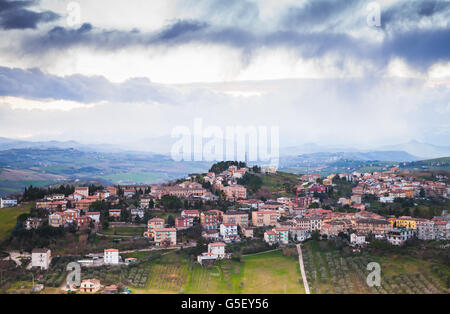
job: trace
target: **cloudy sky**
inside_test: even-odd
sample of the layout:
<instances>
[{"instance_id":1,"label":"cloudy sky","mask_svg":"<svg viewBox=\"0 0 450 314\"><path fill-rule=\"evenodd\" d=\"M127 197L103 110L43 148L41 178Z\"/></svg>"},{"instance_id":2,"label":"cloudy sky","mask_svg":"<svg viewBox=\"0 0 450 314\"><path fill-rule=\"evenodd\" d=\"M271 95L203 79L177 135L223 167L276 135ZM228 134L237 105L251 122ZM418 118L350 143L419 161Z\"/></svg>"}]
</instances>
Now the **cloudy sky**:
<instances>
[{"instance_id":1,"label":"cloudy sky","mask_svg":"<svg viewBox=\"0 0 450 314\"><path fill-rule=\"evenodd\" d=\"M32 140L74 140L84 143L108 143L156 151L154 138L166 138L177 125L193 126L194 119L201 118L205 126L279 126L281 146L311 143L368 148L417 140L440 145L448 145L450 136L450 1L379 0L381 24L368 23L375 13L366 7L372 1L356 0L329 1L305 0L89 0L70 1L58 0L22 1L0 0L0 136Z\"/></svg>"}]
</instances>

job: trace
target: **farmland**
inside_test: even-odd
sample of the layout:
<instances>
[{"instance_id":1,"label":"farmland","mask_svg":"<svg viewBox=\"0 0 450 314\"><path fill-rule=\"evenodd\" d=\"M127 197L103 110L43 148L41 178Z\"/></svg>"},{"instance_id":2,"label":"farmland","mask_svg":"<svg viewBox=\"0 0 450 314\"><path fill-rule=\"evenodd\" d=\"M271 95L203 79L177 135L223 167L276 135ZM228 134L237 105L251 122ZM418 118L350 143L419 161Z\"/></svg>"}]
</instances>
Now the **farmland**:
<instances>
[{"instance_id":1,"label":"farmland","mask_svg":"<svg viewBox=\"0 0 450 314\"><path fill-rule=\"evenodd\" d=\"M207 267L203 267L196 263L191 262L181 254L171 253L149 264L150 272L150 278L146 288L132 289L133 293L173 293L210 294L240 293L244 294L279 293L304 293L297 258L284 256L280 250L266 253L244 256L241 261L223 260L214 265Z\"/></svg>"},{"instance_id":2,"label":"farmland","mask_svg":"<svg viewBox=\"0 0 450 314\"><path fill-rule=\"evenodd\" d=\"M449 273L449 267L444 265L407 255L392 254L374 255L366 252L345 254L341 251L332 249L326 246L326 242L317 242L311 241L305 244L303 255L307 277L312 293L358 293L384 293L406 294L425 293L448 293L445 281ZM369 287L366 283L366 278L369 273L366 269L369 262L378 262L381 267L381 287Z\"/></svg>"}]
</instances>

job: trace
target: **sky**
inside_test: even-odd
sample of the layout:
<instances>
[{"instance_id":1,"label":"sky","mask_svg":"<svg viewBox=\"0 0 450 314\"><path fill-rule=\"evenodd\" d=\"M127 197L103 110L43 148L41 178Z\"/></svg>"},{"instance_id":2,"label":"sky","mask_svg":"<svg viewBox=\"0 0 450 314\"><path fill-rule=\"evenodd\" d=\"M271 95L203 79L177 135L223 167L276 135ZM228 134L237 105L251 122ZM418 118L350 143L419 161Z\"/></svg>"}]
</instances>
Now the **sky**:
<instances>
[{"instance_id":1,"label":"sky","mask_svg":"<svg viewBox=\"0 0 450 314\"><path fill-rule=\"evenodd\" d=\"M124 147L157 151L157 142L169 138L174 128L181 126L193 127L195 119L202 119L204 126L254 126L279 127L281 146L293 146L307 143L367 148L408 142L414 140L450 147L450 1L379 0L375 2L359 0L326 1L308 0L85 0L74 1L54 0L0 1L0 137L33 140L72 140L88 144L110 143ZM380 24L376 23L378 7Z\"/></svg>"}]
</instances>

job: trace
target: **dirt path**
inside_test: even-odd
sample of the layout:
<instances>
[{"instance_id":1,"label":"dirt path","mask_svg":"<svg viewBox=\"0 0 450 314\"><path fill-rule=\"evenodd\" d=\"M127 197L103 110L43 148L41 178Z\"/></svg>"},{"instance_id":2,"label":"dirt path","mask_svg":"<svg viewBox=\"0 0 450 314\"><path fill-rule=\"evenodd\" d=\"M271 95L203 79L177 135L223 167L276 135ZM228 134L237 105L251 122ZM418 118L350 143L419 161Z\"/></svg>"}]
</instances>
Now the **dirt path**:
<instances>
[{"instance_id":1,"label":"dirt path","mask_svg":"<svg viewBox=\"0 0 450 314\"><path fill-rule=\"evenodd\" d=\"M297 244L297 248L299 257L299 261L300 269L303 280L304 285L306 294L310 294L309 283L308 285L306 274L304 267L302 254L301 245L302 244Z\"/></svg>"}]
</instances>

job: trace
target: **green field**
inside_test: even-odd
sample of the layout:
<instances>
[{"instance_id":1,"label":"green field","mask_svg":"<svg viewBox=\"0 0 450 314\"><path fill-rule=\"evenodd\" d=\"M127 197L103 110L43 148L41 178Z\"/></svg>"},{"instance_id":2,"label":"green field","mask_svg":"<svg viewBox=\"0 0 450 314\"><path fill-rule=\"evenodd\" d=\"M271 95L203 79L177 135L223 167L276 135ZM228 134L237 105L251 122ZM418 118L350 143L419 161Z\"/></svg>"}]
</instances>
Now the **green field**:
<instances>
[{"instance_id":1,"label":"green field","mask_svg":"<svg viewBox=\"0 0 450 314\"><path fill-rule=\"evenodd\" d=\"M102 233L107 235L128 236L142 236L145 230L145 228L144 227L140 227L120 226L121 227L108 228L107 230L103 230Z\"/></svg>"},{"instance_id":2,"label":"green field","mask_svg":"<svg viewBox=\"0 0 450 314\"><path fill-rule=\"evenodd\" d=\"M275 251L242 257L242 261L223 260L212 266L204 267L196 263L191 263L180 254L172 253L166 255L156 262L149 262L150 276L146 289L132 289L133 293L179 293L202 294L239 294L288 293L299 294L304 292L297 258L284 256L281 251Z\"/></svg>"},{"instance_id":3,"label":"green field","mask_svg":"<svg viewBox=\"0 0 450 314\"><path fill-rule=\"evenodd\" d=\"M3 240L9 236L12 230L16 224L18 216L24 213L29 213L31 208L34 206L30 203L16 207L0 209L0 240Z\"/></svg>"}]
</instances>

